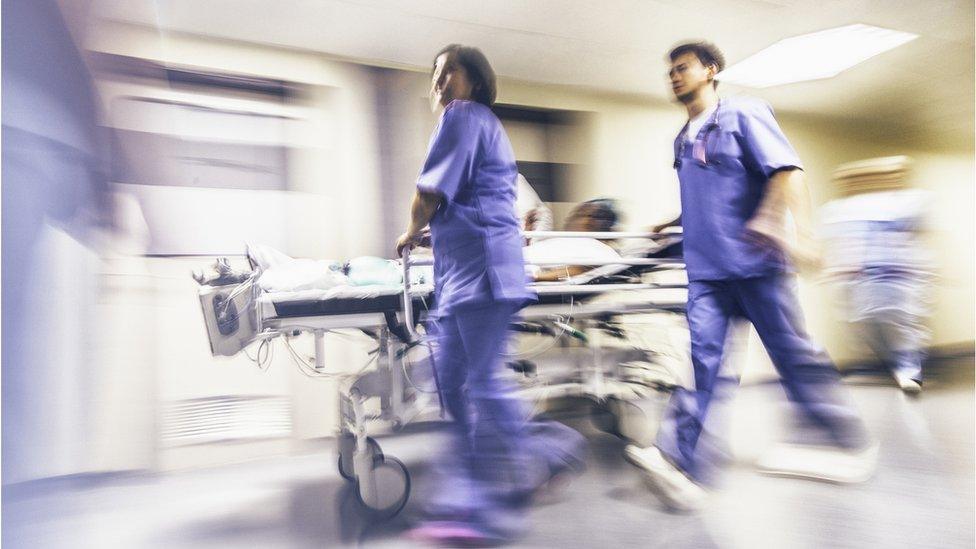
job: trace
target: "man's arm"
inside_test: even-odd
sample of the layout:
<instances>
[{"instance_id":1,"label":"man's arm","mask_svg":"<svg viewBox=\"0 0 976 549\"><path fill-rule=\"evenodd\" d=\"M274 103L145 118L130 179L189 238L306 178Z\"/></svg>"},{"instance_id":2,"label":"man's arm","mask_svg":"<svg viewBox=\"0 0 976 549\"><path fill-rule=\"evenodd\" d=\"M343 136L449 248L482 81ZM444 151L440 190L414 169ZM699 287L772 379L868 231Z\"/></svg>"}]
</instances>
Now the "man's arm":
<instances>
[{"instance_id":1,"label":"man's arm","mask_svg":"<svg viewBox=\"0 0 976 549\"><path fill-rule=\"evenodd\" d=\"M398 239L396 245L397 256L402 256L402 252L404 248L417 242L423 229L427 226L443 200L439 194L422 192L418 190L415 194L412 203L410 221L407 230Z\"/></svg>"},{"instance_id":2,"label":"man's arm","mask_svg":"<svg viewBox=\"0 0 976 549\"><path fill-rule=\"evenodd\" d=\"M813 231L812 211L811 202L804 172L797 168L776 171L769 179L763 199L753 216L747 223L746 228L756 234L768 240L787 253L801 266L814 266L820 263L820 254ZM786 237L786 211L792 212L797 238L796 245L792 245Z\"/></svg>"}]
</instances>

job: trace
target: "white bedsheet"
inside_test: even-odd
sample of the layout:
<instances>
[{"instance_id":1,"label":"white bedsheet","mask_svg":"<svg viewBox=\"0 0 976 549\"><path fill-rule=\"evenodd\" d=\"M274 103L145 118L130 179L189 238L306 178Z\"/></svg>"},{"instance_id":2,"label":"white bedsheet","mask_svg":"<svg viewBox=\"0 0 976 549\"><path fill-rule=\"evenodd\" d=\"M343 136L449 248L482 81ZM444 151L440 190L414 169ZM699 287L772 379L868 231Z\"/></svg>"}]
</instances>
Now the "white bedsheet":
<instances>
[{"instance_id":1,"label":"white bedsheet","mask_svg":"<svg viewBox=\"0 0 976 549\"><path fill-rule=\"evenodd\" d=\"M260 314L264 319L278 316L274 304L304 301L321 301L333 299L367 299L390 295L399 295L404 291L401 285L347 286L338 286L328 289L311 289L295 291L267 292L259 296L257 301ZM428 284L411 286L411 295L418 297L425 297L433 293L433 286Z\"/></svg>"},{"instance_id":2,"label":"white bedsheet","mask_svg":"<svg viewBox=\"0 0 976 549\"><path fill-rule=\"evenodd\" d=\"M341 271L341 263L333 260L294 259L268 246L248 245L248 253L256 267L266 270L257 282L264 292L257 300L265 317L275 316L274 303L350 298L359 299L368 299L386 295L396 295L403 291L401 284L373 285L353 285ZM608 263L561 282L546 284L543 293L552 293L559 286L581 286L598 277L610 275L629 268L626 264L611 263L615 260L627 257L642 256L648 252L648 247L661 247L670 243L661 244L649 241L636 249L636 253L622 255L609 246L595 239L563 238L551 238L526 247L524 253L527 262L538 261L550 262L565 259L604 261ZM433 293L432 266L411 267L411 295L424 296Z\"/></svg>"}]
</instances>

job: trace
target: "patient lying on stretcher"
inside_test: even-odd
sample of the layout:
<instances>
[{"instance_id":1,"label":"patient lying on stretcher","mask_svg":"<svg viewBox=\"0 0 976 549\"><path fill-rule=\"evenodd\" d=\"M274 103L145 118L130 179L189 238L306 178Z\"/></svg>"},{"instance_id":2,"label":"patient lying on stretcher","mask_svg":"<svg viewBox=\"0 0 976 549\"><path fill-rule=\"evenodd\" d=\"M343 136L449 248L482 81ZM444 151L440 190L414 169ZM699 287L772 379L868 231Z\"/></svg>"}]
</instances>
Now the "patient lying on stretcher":
<instances>
[{"instance_id":1,"label":"patient lying on stretcher","mask_svg":"<svg viewBox=\"0 0 976 549\"><path fill-rule=\"evenodd\" d=\"M248 255L254 268L263 271L257 282L265 292L291 292L305 290L327 290L340 286L392 286L402 284L402 271L397 261L367 256L358 257L346 262L292 258L272 248L251 244L248 248ZM597 267L590 265L536 266L532 263L550 263L577 260L593 261L605 265L612 265L623 256L614 247L616 241L603 241L592 238L553 237L534 241L523 249L527 273L535 282L552 282L565 280L585 273ZM619 217L613 199L597 199L581 203L571 210L562 230L573 232L612 232L616 230ZM433 283L433 268L427 267L411 267L411 285L424 285Z\"/></svg>"},{"instance_id":2,"label":"patient lying on stretcher","mask_svg":"<svg viewBox=\"0 0 976 549\"><path fill-rule=\"evenodd\" d=\"M535 282L550 282L563 280L583 273L593 268L593 266L574 265L537 267L531 264L575 259L598 261L612 264L614 260L619 260L622 256L610 245L614 241L603 241L591 238L575 238L556 237L543 240L537 240L523 249L524 260ZM563 230L570 232L611 232L615 230L619 218L612 199L597 199L581 203L572 210L565 222Z\"/></svg>"}]
</instances>

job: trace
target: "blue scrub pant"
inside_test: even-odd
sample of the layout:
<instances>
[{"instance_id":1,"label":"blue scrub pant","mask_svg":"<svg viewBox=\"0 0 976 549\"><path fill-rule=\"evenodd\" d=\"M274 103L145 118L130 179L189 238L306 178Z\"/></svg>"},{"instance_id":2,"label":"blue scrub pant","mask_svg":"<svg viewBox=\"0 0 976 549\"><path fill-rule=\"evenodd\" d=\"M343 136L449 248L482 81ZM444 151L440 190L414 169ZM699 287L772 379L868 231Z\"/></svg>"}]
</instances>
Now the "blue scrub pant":
<instances>
[{"instance_id":1,"label":"blue scrub pant","mask_svg":"<svg viewBox=\"0 0 976 549\"><path fill-rule=\"evenodd\" d=\"M700 444L703 427L712 399L726 388L719 376L727 334L733 318L743 317L753 324L779 374L788 397L798 408L805 423L826 434L830 443L846 448L859 448L867 443L866 432L857 413L840 389L838 371L824 351L814 344L806 333L796 293L795 277L786 274L746 279L714 281L690 281L687 316L691 335L691 353L695 377L695 391L679 389L673 394L658 434L657 447L697 482L710 483L715 472L715 456L709 452L710 445Z\"/></svg>"},{"instance_id":2,"label":"blue scrub pant","mask_svg":"<svg viewBox=\"0 0 976 549\"><path fill-rule=\"evenodd\" d=\"M924 322L928 311L926 291L929 281L925 275L889 269L868 269L847 283L848 293L849 319L855 331L888 366L895 373L922 382L922 362L925 357L924 349L929 334Z\"/></svg>"},{"instance_id":3,"label":"blue scrub pant","mask_svg":"<svg viewBox=\"0 0 976 549\"><path fill-rule=\"evenodd\" d=\"M922 364L926 354L919 341L923 339L925 331L921 327L921 321L896 312L887 315L858 321L853 325L859 335L894 374L907 377L921 384L923 378Z\"/></svg>"},{"instance_id":4,"label":"blue scrub pant","mask_svg":"<svg viewBox=\"0 0 976 549\"><path fill-rule=\"evenodd\" d=\"M581 459L583 438L569 427L553 422L529 421L527 409L501 376L509 324L518 307L503 301L472 307L456 308L438 319L435 327L437 342L435 358L439 386L444 404L453 419L450 446L437 465L441 485L431 499L428 511L434 518L461 520L509 533L520 529L521 513L514 510L522 496L526 495L560 469Z\"/></svg>"}]
</instances>

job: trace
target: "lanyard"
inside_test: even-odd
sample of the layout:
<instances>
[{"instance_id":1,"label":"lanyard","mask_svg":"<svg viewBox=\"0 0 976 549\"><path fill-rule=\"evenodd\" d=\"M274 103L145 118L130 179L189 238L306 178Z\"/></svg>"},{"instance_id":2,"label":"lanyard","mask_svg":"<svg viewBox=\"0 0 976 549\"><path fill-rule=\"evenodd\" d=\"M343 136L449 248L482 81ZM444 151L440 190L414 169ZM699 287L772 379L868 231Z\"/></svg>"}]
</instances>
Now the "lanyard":
<instances>
[{"instance_id":1,"label":"lanyard","mask_svg":"<svg viewBox=\"0 0 976 549\"><path fill-rule=\"evenodd\" d=\"M720 129L718 122L718 117L721 106L721 100L719 100L714 111L707 122L699 132L700 136L703 130L704 132L700 140L696 134L692 150L692 155L703 166L708 166L707 149L707 141L710 133L716 129ZM682 163L687 142L687 134L690 123L690 120L684 127L679 135L679 144L674 163L674 168L679 169ZM719 164L716 160L715 164Z\"/></svg>"}]
</instances>

